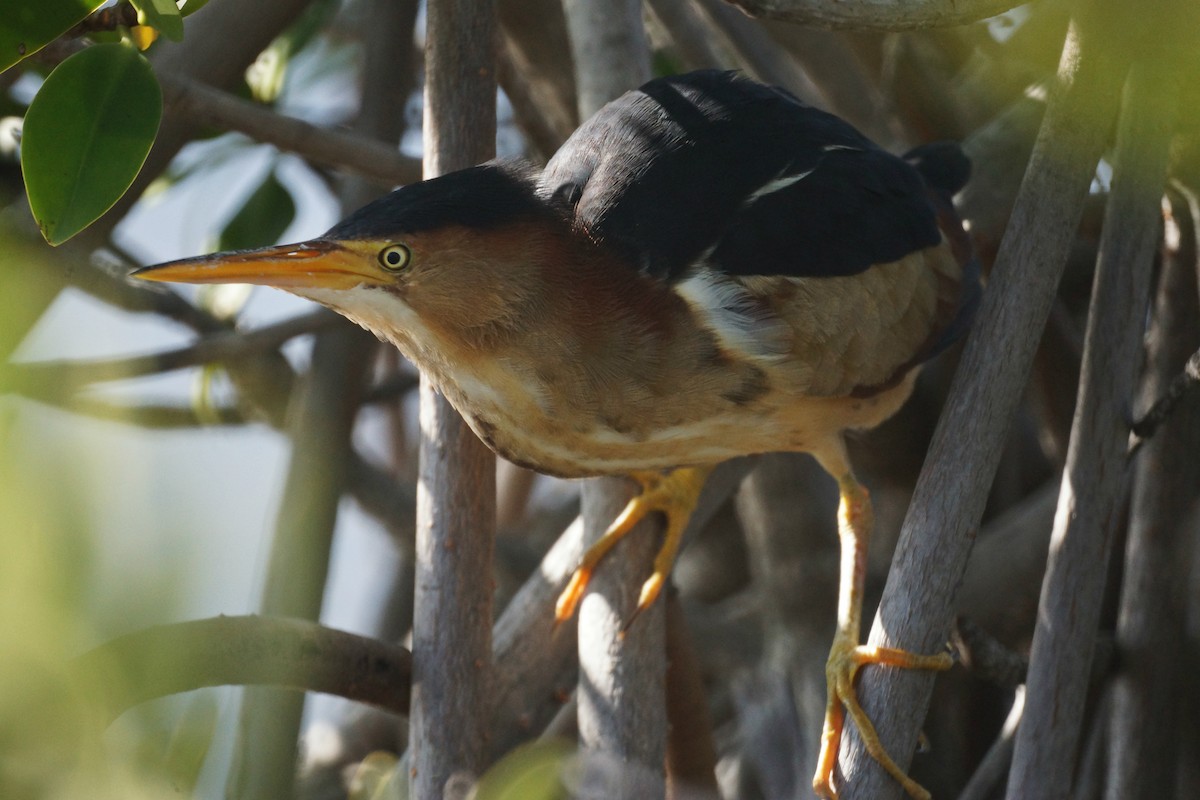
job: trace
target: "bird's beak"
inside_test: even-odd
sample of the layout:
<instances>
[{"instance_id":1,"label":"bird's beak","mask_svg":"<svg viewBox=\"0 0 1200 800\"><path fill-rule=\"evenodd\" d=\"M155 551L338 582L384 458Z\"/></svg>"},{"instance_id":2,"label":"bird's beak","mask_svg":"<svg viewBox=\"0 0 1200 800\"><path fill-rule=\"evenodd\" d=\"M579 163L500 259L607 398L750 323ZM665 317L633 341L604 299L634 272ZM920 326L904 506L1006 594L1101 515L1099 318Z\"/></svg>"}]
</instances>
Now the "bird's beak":
<instances>
[{"instance_id":1,"label":"bird's beak","mask_svg":"<svg viewBox=\"0 0 1200 800\"><path fill-rule=\"evenodd\" d=\"M337 241L315 239L301 244L281 245L262 249L221 253L185 259L142 268L132 273L134 277L147 280L203 284L216 283L243 283L264 285L286 289L347 289L361 285L380 285L387 282L387 278L374 264L374 260L350 249Z\"/></svg>"}]
</instances>

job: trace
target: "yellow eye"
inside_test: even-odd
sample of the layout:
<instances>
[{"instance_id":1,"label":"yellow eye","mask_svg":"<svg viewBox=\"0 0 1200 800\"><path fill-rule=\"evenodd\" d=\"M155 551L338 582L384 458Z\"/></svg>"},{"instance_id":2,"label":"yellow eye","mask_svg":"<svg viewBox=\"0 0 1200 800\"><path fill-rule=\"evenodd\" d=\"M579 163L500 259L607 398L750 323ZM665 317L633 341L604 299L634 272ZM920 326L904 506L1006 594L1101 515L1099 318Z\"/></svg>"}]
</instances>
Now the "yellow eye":
<instances>
[{"instance_id":1,"label":"yellow eye","mask_svg":"<svg viewBox=\"0 0 1200 800\"><path fill-rule=\"evenodd\" d=\"M395 244L387 247L380 251L378 258L380 264L385 270L396 272L405 268L408 264L411 258L411 252L407 246L400 244Z\"/></svg>"}]
</instances>

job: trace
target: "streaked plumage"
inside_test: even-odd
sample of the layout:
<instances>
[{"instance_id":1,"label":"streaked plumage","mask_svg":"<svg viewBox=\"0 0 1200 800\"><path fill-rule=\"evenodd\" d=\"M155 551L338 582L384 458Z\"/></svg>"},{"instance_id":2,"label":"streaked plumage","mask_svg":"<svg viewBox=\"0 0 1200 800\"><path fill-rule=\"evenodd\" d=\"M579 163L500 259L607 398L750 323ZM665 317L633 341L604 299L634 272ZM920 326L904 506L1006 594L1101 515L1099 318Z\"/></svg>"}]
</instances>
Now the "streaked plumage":
<instances>
[{"instance_id":1,"label":"streaked plumage","mask_svg":"<svg viewBox=\"0 0 1200 800\"><path fill-rule=\"evenodd\" d=\"M146 269L143 278L200 282L245 281L274 285L326 304L393 343L434 379L478 434L503 456L545 472L571 477L681 468L665 476L641 474L646 490L604 539L609 544L652 510L668 515L666 543L643 593L643 607L657 596L708 467L731 456L774 450L810 451L838 481L842 495L843 579L838 628L829 663L830 698L816 789L833 797L832 775L845 705L870 743L870 724L853 697L853 674L864 663L943 669L946 658L868 651L857 646L869 502L845 458L843 431L874 427L896 411L910 393L917 366L946 347L966 330L979 296L978 271L949 198L965 182L969 164L954 145L924 146L904 159L888 154L832 114L806 106L785 92L721 72L700 72L653 81L606 106L574 133L541 173L513 165L487 164L405 187L361 209L317 240L259 251L193 259ZM571 614L605 549L593 547L560 601L559 617ZM914 796L924 796L873 739L873 753Z\"/></svg>"}]
</instances>

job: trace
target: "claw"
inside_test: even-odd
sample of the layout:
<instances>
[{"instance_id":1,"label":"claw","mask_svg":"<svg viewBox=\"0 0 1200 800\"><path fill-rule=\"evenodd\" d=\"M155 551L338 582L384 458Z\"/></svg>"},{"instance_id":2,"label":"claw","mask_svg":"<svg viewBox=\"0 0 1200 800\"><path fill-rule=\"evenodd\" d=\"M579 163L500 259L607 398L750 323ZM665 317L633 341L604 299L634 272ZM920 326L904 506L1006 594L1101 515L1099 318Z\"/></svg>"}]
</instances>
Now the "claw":
<instances>
[{"instance_id":1,"label":"claw","mask_svg":"<svg viewBox=\"0 0 1200 800\"><path fill-rule=\"evenodd\" d=\"M826 713L813 788L818 796L827 800L836 800L838 793L832 782L847 713L858 728L865 749L914 799L929 800L930 794L906 774L885 750L871 721L858 702L855 681L859 668L868 664L914 669L944 670L953 665L955 659L947 652L923 656L895 648L858 645L866 569L866 552L873 516L868 493L850 471L843 447L839 440L820 452L814 451L824 468L838 480L841 497L839 512L839 533L842 551L838 609L838 627L826 666L828 692Z\"/></svg>"},{"instance_id":2,"label":"claw","mask_svg":"<svg viewBox=\"0 0 1200 800\"><path fill-rule=\"evenodd\" d=\"M642 493L634 497L605 533L586 551L579 566L558 598L555 614L556 623L561 623L574 615L597 565L618 542L649 514L661 511L667 519L663 544L655 558L653 572L643 585L637 606L625 628L643 611L653 605L666 583L685 530L710 468L680 468L665 474L649 472L632 475L642 485Z\"/></svg>"}]
</instances>

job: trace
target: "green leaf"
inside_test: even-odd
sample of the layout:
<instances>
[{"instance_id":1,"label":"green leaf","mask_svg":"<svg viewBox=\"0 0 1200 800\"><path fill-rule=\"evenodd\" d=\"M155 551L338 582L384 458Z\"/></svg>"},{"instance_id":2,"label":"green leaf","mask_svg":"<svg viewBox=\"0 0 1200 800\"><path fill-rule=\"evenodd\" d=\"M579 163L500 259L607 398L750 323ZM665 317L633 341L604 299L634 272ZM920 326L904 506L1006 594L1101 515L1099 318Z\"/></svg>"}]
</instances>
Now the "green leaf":
<instances>
[{"instance_id":1,"label":"green leaf","mask_svg":"<svg viewBox=\"0 0 1200 800\"><path fill-rule=\"evenodd\" d=\"M491 767L480 779L472 796L477 800L566 800L569 794L563 783L562 773L575 751L570 744L561 740L548 739L534 742L516 748Z\"/></svg>"},{"instance_id":2,"label":"green leaf","mask_svg":"<svg viewBox=\"0 0 1200 800\"><path fill-rule=\"evenodd\" d=\"M132 48L118 43L91 46L61 63L46 80L26 113L22 136L22 165L30 207L45 239L52 245L61 244L92 223L113 205L130 186L142 166L154 140L162 114L162 95L149 63Z\"/></svg>"},{"instance_id":3,"label":"green leaf","mask_svg":"<svg viewBox=\"0 0 1200 800\"><path fill-rule=\"evenodd\" d=\"M336 0L314 0L293 24L264 49L246 71L246 81L255 100L262 103L274 103L282 90L291 58L314 39L338 7Z\"/></svg>"},{"instance_id":4,"label":"green leaf","mask_svg":"<svg viewBox=\"0 0 1200 800\"><path fill-rule=\"evenodd\" d=\"M184 30L182 17L175 0L130 0L131 4L138 10L138 19L140 24L151 26L173 41L179 41L183 40Z\"/></svg>"},{"instance_id":5,"label":"green leaf","mask_svg":"<svg viewBox=\"0 0 1200 800\"><path fill-rule=\"evenodd\" d=\"M293 220L296 208L289 191L277 180L273 169L233 216L220 233L217 249L223 251L255 248L275 244Z\"/></svg>"},{"instance_id":6,"label":"green leaf","mask_svg":"<svg viewBox=\"0 0 1200 800\"><path fill-rule=\"evenodd\" d=\"M103 0L0 0L0 71L5 70L22 59L38 51L48 43L56 39L103 4Z\"/></svg>"},{"instance_id":7,"label":"green leaf","mask_svg":"<svg viewBox=\"0 0 1200 800\"><path fill-rule=\"evenodd\" d=\"M185 0L184 6L182 7L181 12L183 17L187 17L203 8L210 0Z\"/></svg>"}]
</instances>

